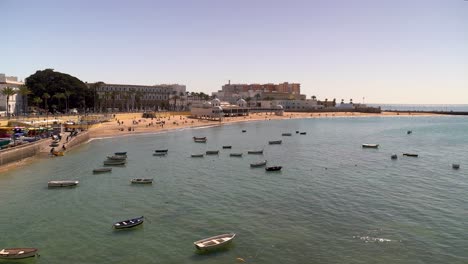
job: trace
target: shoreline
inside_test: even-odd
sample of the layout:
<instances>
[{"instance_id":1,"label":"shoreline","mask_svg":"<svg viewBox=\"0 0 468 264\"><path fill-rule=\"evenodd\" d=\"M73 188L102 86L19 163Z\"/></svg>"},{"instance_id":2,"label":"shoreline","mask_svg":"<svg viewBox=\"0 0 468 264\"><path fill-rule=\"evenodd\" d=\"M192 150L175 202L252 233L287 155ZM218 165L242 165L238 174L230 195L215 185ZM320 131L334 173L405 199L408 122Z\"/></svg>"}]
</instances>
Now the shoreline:
<instances>
[{"instance_id":1,"label":"shoreline","mask_svg":"<svg viewBox=\"0 0 468 264\"><path fill-rule=\"evenodd\" d=\"M104 123L88 130L89 135L89 139L74 146L70 151L83 144L86 144L95 140L108 139L138 135L151 135L167 133L173 131L189 129L198 129L229 125L245 122L245 123L256 122L281 120L302 119L329 118L345 118L368 117L414 117L445 116L438 114L417 113L419 114L407 113L383 112L379 114L373 113L337 112L303 113L286 112L284 116L279 116L262 113L253 114L245 117L230 117L226 118L222 121L213 121L194 119L190 118L186 115L175 115L162 117L153 119L153 125L156 120L167 123L163 125L154 125L148 126L151 122L151 118L136 118L142 113L116 114L112 121ZM0 166L0 174L12 170L40 161L42 159L38 155ZM123 122L123 125L118 125L116 121ZM128 127L133 128L129 131Z\"/></svg>"}]
</instances>

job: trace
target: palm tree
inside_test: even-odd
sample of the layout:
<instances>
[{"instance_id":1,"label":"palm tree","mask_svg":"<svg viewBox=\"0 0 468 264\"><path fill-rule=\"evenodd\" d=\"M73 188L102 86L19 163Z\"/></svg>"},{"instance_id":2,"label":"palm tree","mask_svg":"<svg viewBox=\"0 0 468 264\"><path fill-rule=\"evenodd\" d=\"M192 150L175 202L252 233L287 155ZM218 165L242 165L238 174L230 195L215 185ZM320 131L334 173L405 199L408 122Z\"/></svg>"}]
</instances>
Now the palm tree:
<instances>
[{"instance_id":1,"label":"palm tree","mask_svg":"<svg viewBox=\"0 0 468 264\"><path fill-rule=\"evenodd\" d=\"M22 100L23 104L22 103L23 109L23 113L24 115L27 111L28 97L28 95L32 94L32 92L27 86L23 85L22 84L19 88L18 93L22 96Z\"/></svg>"},{"instance_id":2,"label":"palm tree","mask_svg":"<svg viewBox=\"0 0 468 264\"><path fill-rule=\"evenodd\" d=\"M315 101L317 97L314 95L310 98L313 98L311 99Z\"/></svg>"},{"instance_id":3,"label":"palm tree","mask_svg":"<svg viewBox=\"0 0 468 264\"><path fill-rule=\"evenodd\" d=\"M139 90L135 92L135 100L137 104L137 106L139 106L140 111L142 108L142 102L143 92Z\"/></svg>"},{"instance_id":4,"label":"palm tree","mask_svg":"<svg viewBox=\"0 0 468 264\"><path fill-rule=\"evenodd\" d=\"M334 98L333 101L333 107L336 106L336 98Z\"/></svg>"},{"instance_id":5,"label":"palm tree","mask_svg":"<svg viewBox=\"0 0 468 264\"><path fill-rule=\"evenodd\" d=\"M52 97L58 100L58 109L60 110L61 103L61 99L66 99L66 95L63 93L56 93L58 94L54 94Z\"/></svg>"},{"instance_id":6,"label":"palm tree","mask_svg":"<svg viewBox=\"0 0 468 264\"><path fill-rule=\"evenodd\" d=\"M44 98L44 103L45 109L47 113L49 112L48 105L48 100L51 96L47 93L44 93L42 96L43 100Z\"/></svg>"},{"instance_id":7,"label":"palm tree","mask_svg":"<svg viewBox=\"0 0 468 264\"><path fill-rule=\"evenodd\" d=\"M6 98L7 108L6 106L7 114L8 118L10 118L10 114L9 112L10 108L9 101L10 96L12 96L16 94L16 90L11 87L5 87L4 89L3 87L2 94L7 97Z\"/></svg>"},{"instance_id":8,"label":"palm tree","mask_svg":"<svg viewBox=\"0 0 468 264\"><path fill-rule=\"evenodd\" d=\"M39 106L42 102L43 100L39 97L34 97L32 101L33 101L33 103L37 106L35 107L39 107Z\"/></svg>"},{"instance_id":9,"label":"palm tree","mask_svg":"<svg viewBox=\"0 0 468 264\"><path fill-rule=\"evenodd\" d=\"M255 100L256 100L255 104L256 108L258 105L258 101L261 96L258 92L256 95L255 93Z\"/></svg>"},{"instance_id":10,"label":"palm tree","mask_svg":"<svg viewBox=\"0 0 468 264\"><path fill-rule=\"evenodd\" d=\"M68 113L68 106L69 98L72 94L72 92L66 90L64 93L66 100L66 113Z\"/></svg>"},{"instance_id":11,"label":"palm tree","mask_svg":"<svg viewBox=\"0 0 468 264\"><path fill-rule=\"evenodd\" d=\"M353 99L350 99L350 104L353 104Z\"/></svg>"},{"instance_id":12,"label":"palm tree","mask_svg":"<svg viewBox=\"0 0 468 264\"><path fill-rule=\"evenodd\" d=\"M344 104L344 99L341 99L341 104Z\"/></svg>"}]
</instances>

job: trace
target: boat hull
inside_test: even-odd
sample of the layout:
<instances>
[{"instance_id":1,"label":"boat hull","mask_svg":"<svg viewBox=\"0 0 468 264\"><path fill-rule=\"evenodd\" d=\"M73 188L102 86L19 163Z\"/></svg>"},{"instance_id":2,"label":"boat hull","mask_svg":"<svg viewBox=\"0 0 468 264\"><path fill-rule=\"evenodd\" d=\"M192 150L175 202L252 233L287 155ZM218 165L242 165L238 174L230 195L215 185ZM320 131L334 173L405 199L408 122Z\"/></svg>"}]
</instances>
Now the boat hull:
<instances>
[{"instance_id":1,"label":"boat hull","mask_svg":"<svg viewBox=\"0 0 468 264\"><path fill-rule=\"evenodd\" d=\"M70 187L77 186L79 183L79 181L49 181L48 183L48 187Z\"/></svg>"},{"instance_id":2,"label":"boat hull","mask_svg":"<svg viewBox=\"0 0 468 264\"><path fill-rule=\"evenodd\" d=\"M21 259L33 257L37 254L38 249L34 248L8 248L6 249L2 249L0 252L0 259Z\"/></svg>"},{"instance_id":3,"label":"boat hull","mask_svg":"<svg viewBox=\"0 0 468 264\"><path fill-rule=\"evenodd\" d=\"M126 229L135 227L141 225L144 221L144 217L142 216L140 217L126 220L114 223L113 226L116 229Z\"/></svg>"},{"instance_id":4,"label":"boat hull","mask_svg":"<svg viewBox=\"0 0 468 264\"><path fill-rule=\"evenodd\" d=\"M197 250L205 251L218 249L226 246L232 243L232 242L236 235L234 233L230 233L228 234L224 234L216 236L211 237L194 242L194 244Z\"/></svg>"}]
</instances>

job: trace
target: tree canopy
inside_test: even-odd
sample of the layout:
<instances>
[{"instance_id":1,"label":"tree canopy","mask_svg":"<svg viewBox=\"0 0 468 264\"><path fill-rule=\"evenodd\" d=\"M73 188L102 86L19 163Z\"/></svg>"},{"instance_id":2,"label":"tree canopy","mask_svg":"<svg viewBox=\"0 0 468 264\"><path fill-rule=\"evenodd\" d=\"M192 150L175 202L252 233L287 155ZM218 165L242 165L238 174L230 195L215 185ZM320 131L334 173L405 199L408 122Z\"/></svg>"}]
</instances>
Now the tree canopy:
<instances>
[{"instance_id":1,"label":"tree canopy","mask_svg":"<svg viewBox=\"0 0 468 264\"><path fill-rule=\"evenodd\" d=\"M38 71L27 78L26 79L26 85L32 92L31 98L39 97L40 98L44 98L44 94L48 94L50 96L46 100L46 107L50 110L51 106L58 106L57 111L63 111L68 105L68 108L78 108L82 109L86 107L92 107L94 103L93 98L93 93L91 89L89 89L87 85L77 78L68 74L57 72L52 69L44 69L46 70ZM65 104L61 103L65 100Z\"/></svg>"}]
</instances>

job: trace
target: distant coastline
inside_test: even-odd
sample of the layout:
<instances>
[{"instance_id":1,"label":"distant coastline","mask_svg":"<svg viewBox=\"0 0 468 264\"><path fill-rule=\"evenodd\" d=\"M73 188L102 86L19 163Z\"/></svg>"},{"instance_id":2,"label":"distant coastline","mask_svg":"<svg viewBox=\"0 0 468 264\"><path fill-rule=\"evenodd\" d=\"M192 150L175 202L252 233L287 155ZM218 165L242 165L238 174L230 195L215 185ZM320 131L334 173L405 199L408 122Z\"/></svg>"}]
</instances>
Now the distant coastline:
<instances>
[{"instance_id":1,"label":"distant coastline","mask_svg":"<svg viewBox=\"0 0 468 264\"><path fill-rule=\"evenodd\" d=\"M458 112L468 112L468 104L368 104L368 106L377 107L381 107L382 111L420 111L424 112L426 111L433 112L437 111L438 112L451 112L449 111Z\"/></svg>"}]
</instances>

